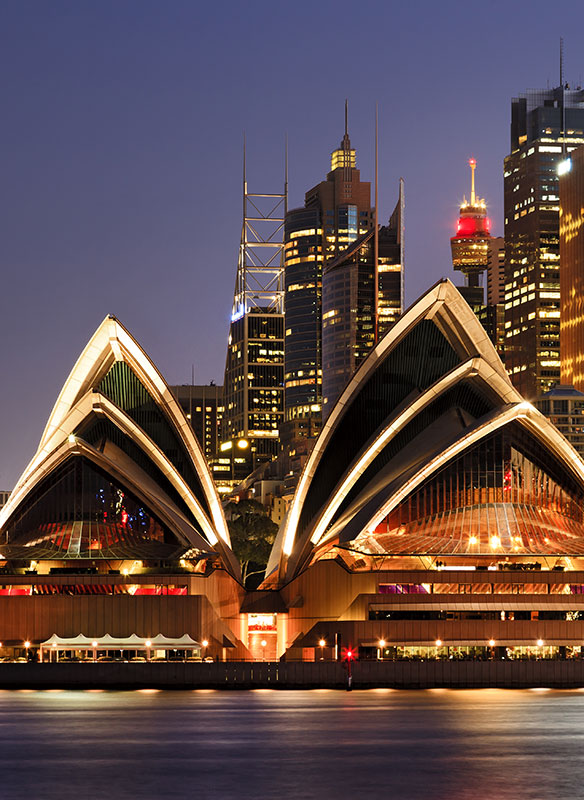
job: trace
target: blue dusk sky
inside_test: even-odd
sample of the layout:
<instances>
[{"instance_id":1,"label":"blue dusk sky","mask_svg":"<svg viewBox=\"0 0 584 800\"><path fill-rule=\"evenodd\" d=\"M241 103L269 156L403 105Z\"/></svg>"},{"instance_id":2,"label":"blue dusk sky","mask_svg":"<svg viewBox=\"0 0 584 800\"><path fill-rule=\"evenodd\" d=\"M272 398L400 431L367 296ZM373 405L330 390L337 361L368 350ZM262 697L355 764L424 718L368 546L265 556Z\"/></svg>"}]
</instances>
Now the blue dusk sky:
<instances>
[{"instance_id":1,"label":"blue dusk sky","mask_svg":"<svg viewBox=\"0 0 584 800\"><path fill-rule=\"evenodd\" d=\"M61 385L91 334L108 312L116 315L146 349L169 383L189 383L193 363L196 382L221 382L242 220L242 137L245 130L248 147L248 183L251 191L280 191L284 181L284 136L289 140L289 207L301 205L306 190L324 178L343 133L345 97L349 102L349 131L363 179L373 180L375 102L380 106L380 220L386 220L396 201L399 177L406 179L406 297L408 304L441 276L453 277L449 245L462 195L469 190L468 157L477 158L477 189L488 202L494 233L502 236L503 159L509 149L510 97L529 88L555 86L559 81L559 37L564 36L566 80L581 84L584 73L581 39L584 28L584 6L581 2L414 0L309 1L83 0L4 0L0 7L1 158L0 415L0 489L11 489L34 451Z\"/></svg>"}]
</instances>

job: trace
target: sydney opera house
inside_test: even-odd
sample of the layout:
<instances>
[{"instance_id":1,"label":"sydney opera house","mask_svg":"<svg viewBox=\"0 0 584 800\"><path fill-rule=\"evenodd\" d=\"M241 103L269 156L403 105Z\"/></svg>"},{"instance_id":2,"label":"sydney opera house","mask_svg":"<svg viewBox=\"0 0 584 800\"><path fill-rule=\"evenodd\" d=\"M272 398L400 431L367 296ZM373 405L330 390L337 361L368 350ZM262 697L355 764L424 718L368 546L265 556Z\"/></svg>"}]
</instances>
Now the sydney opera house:
<instances>
[{"instance_id":1,"label":"sydney opera house","mask_svg":"<svg viewBox=\"0 0 584 800\"><path fill-rule=\"evenodd\" d=\"M27 639L38 643L52 636L191 636L217 658L311 660L340 658L348 646L364 658L578 658L584 645L584 463L556 428L514 390L491 342L469 306L449 281L442 281L419 298L366 358L332 409L301 476L294 498L279 532L261 590L247 593L242 588L223 513L203 456L183 414L155 367L117 320L106 319L81 356L55 405L38 450L0 516L0 545L4 567L0 572L0 636L4 643Z\"/></svg>"}]
</instances>

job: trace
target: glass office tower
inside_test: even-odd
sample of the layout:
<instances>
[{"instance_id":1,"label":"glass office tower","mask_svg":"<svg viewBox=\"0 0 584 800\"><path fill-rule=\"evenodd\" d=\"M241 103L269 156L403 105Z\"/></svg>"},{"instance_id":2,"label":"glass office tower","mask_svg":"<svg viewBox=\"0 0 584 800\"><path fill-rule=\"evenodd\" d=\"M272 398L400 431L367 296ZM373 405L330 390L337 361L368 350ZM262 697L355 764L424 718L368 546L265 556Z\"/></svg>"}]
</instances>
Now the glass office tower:
<instances>
[{"instance_id":1,"label":"glass office tower","mask_svg":"<svg viewBox=\"0 0 584 800\"><path fill-rule=\"evenodd\" d=\"M567 84L551 90L531 91L513 98L511 108L511 153L505 158L504 175L505 250L505 363L514 386L529 400L548 390L560 379L560 275L558 166L572 150L584 141L584 91L580 88L570 89Z\"/></svg>"}]
</instances>

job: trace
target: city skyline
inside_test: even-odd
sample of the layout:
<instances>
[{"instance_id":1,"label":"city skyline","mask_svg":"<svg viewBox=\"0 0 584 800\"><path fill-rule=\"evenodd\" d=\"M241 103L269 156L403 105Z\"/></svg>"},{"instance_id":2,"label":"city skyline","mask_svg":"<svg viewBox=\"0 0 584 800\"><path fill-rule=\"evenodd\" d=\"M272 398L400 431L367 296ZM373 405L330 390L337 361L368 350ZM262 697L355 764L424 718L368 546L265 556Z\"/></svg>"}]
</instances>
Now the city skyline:
<instances>
[{"instance_id":1,"label":"city skyline","mask_svg":"<svg viewBox=\"0 0 584 800\"><path fill-rule=\"evenodd\" d=\"M286 13L259 2L253 9L262 16L262 33L230 3L228 16L180 2L163 11L153 2L139 4L46 8L35 2L6 9L2 61L7 90L2 140L5 157L2 213L5 225L0 333L3 344L3 372L11 388L3 394L0 417L0 489L10 489L33 453L44 420L84 341L106 313L113 313L141 340L169 383L188 383L194 362L196 384L222 378L241 225L241 157L243 129L248 141L248 180L252 191L281 191L284 178L284 136L289 142L289 207L297 207L342 135L344 99L349 99L349 129L363 179L373 181L375 101L380 103L380 221L389 218L399 177L406 180L406 306L441 276L453 277L448 244L466 178L468 157L476 157L480 191L488 203L493 235L502 235L503 159L509 149L510 98L533 86L558 85L559 36L584 21L584 13L560 2L571 14L550 25L543 4L535 3L530 14L530 36L521 40L525 15L500 3L491 4L492 20L505 9L505 27L487 21L474 47L472 72L452 46L478 18L461 3L446 3L420 13L369 3L363 10L400 26L402 37L388 48L386 24L368 34L370 63L334 82L329 92L309 91L320 39L343 30L343 2L332 20L326 8L310 10L311 27L299 34L298 20L282 33ZM566 79L580 84L575 40L566 35ZM254 45L247 76L237 66Z\"/></svg>"}]
</instances>

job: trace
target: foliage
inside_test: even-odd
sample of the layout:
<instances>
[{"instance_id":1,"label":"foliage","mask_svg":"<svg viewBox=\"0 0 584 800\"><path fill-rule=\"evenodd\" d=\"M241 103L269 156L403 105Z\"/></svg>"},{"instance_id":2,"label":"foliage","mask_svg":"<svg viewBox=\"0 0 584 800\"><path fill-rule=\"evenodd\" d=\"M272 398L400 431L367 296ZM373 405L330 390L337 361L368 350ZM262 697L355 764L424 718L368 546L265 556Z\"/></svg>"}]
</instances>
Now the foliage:
<instances>
[{"instance_id":1,"label":"foliage","mask_svg":"<svg viewBox=\"0 0 584 800\"><path fill-rule=\"evenodd\" d=\"M241 565L244 584L247 585L249 578L254 575L261 575L265 570L278 529L278 525L270 519L265 509L257 500L242 500L238 502L230 502L225 509L231 540L232 548Z\"/></svg>"}]
</instances>

